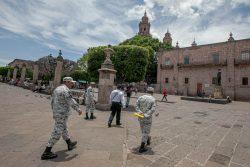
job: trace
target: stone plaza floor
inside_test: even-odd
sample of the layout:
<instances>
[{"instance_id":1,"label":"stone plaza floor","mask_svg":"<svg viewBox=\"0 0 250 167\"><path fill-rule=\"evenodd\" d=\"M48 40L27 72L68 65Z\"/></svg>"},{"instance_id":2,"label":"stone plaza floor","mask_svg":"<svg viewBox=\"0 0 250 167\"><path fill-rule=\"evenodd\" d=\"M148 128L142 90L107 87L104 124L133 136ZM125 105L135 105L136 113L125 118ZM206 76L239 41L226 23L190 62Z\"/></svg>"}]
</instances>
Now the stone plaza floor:
<instances>
[{"instance_id":1,"label":"stone plaza floor","mask_svg":"<svg viewBox=\"0 0 250 167\"><path fill-rule=\"evenodd\" d=\"M68 122L69 132L73 139L78 141L77 148L71 151L67 151L65 142L61 139L52 150L58 154L58 158L47 161L39 160L52 130L54 122L52 118L52 113L50 107L50 96L36 93L20 88L0 83L0 167L100 167L210 167L250 167L250 103L242 102L234 102L224 105L180 100L180 96L168 96L168 102L160 102L162 95L158 94L154 95L158 101L157 106L158 117L153 116L153 125L151 130L152 142L147 152L143 154L138 154L138 146L140 145L141 135L137 118L133 116L134 106L136 101L136 97L131 98L130 106L122 111L122 127L114 126L107 128L107 122L110 112L106 112L96 111L97 120L91 121L83 120L84 114L79 117L77 113L73 112Z\"/></svg>"}]
</instances>

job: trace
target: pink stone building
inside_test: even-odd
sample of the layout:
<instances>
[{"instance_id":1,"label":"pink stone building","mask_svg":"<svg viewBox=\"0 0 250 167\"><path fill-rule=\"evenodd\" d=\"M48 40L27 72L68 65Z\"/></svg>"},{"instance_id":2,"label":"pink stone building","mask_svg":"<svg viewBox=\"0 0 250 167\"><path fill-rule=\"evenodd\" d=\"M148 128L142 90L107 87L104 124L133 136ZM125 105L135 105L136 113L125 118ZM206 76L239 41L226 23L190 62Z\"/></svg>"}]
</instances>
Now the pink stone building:
<instances>
[{"instance_id":1,"label":"pink stone building","mask_svg":"<svg viewBox=\"0 0 250 167\"><path fill-rule=\"evenodd\" d=\"M229 39L225 42L202 45L197 45L194 41L190 47L179 48L178 43L172 50L165 50L161 49L157 52L158 58L158 63L157 78L156 91L160 93L165 87L170 94L190 95L191 96L204 95L208 96L213 94L215 87L219 87L222 91L223 97L229 96L233 99L238 100L250 100L250 39L234 40L231 32ZM171 33L167 32L164 43L172 43ZM167 37L170 40L166 40Z\"/></svg>"}]
</instances>

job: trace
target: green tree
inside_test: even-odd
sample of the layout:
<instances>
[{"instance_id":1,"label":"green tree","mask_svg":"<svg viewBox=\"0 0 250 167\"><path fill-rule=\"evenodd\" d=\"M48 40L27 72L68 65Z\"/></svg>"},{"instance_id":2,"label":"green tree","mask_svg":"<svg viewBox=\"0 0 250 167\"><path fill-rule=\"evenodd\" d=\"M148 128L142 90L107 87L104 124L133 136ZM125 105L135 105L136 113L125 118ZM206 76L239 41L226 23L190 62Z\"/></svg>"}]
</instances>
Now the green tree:
<instances>
[{"instance_id":1,"label":"green tree","mask_svg":"<svg viewBox=\"0 0 250 167\"><path fill-rule=\"evenodd\" d=\"M33 74L32 70L28 69L27 68L25 77L28 78L33 79Z\"/></svg>"},{"instance_id":2,"label":"green tree","mask_svg":"<svg viewBox=\"0 0 250 167\"><path fill-rule=\"evenodd\" d=\"M160 47L163 47L165 49L171 49L172 47L172 46L167 44L163 44L156 38L149 37L136 35L137 36L131 37L133 38L128 39L118 45L133 45L140 46L144 47L149 50L149 62L147 70L145 79L148 84L155 83L156 83L157 73L157 62L156 53Z\"/></svg>"},{"instance_id":3,"label":"green tree","mask_svg":"<svg viewBox=\"0 0 250 167\"><path fill-rule=\"evenodd\" d=\"M88 67L88 63L89 55L88 54L84 54L77 62L78 63L78 67L83 71L87 71Z\"/></svg>"},{"instance_id":4,"label":"green tree","mask_svg":"<svg viewBox=\"0 0 250 167\"><path fill-rule=\"evenodd\" d=\"M126 82L137 82L143 80L145 76L149 60L149 50L142 47L136 46L122 45L124 46L114 46L112 47L115 52L112 54L111 59L114 65L114 67L117 71L116 76L116 81L117 83ZM85 57L87 54L88 58L88 70L87 70L90 76L91 81L98 81L99 77L99 74L98 69L102 68L101 67L102 62L103 63L105 59L105 55L104 50L107 46L101 46L97 47L88 49L88 53L85 54Z\"/></svg>"},{"instance_id":5,"label":"green tree","mask_svg":"<svg viewBox=\"0 0 250 167\"><path fill-rule=\"evenodd\" d=\"M76 81L79 80L84 80L89 81L89 76L87 72L88 71L76 70L72 72L70 76Z\"/></svg>"},{"instance_id":6,"label":"green tree","mask_svg":"<svg viewBox=\"0 0 250 167\"><path fill-rule=\"evenodd\" d=\"M9 69L14 69L11 67L5 66L1 66L0 69L0 75L4 76L8 76L7 75Z\"/></svg>"},{"instance_id":7,"label":"green tree","mask_svg":"<svg viewBox=\"0 0 250 167\"><path fill-rule=\"evenodd\" d=\"M53 78L48 74L46 74L42 76L42 80L45 81L49 81Z\"/></svg>"}]
</instances>

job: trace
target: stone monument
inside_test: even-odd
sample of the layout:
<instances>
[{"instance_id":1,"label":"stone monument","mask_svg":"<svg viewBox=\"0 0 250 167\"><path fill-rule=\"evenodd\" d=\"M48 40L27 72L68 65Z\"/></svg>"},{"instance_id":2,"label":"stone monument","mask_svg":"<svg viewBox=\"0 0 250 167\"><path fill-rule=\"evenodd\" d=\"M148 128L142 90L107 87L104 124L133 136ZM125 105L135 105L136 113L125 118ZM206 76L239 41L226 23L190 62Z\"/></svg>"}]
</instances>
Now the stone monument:
<instances>
[{"instance_id":1,"label":"stone monument","mask_svg":"<svg viewBox=\"0 0 250 167\"><path fill-rule=\"evenodd\" d=\"M10 76L11 70L9 69L8 68L7 77L8 82L10 80Z\"/></svg>"},{"instance_id":2,"label":"stone monument","mask_svg":"<svg viewBox=\"0 0 250 167\"><path fill-rule=\"evenodd\" d=\"M213 95L214 93L214 98L217 99L222 99L223 98L222 89L220 86L216 86L214 87L214 91Z\"/></svg>"},{"instance_id":3,"label":"stone monument","mask_svg":"<svg viewBox=\"0 0 250 167\"><path fill-rule=\"evenodd\" d=\"M25 79L26 71L26 66L24 63L22 66L21 76L20 81L21 85L23 85Z\"/></svg>"},{"instance_id":4,"label":"stone monument","mask_svg":"<svg viewBox=\"0 0 250 167\"><path fill-rule=\"evenodd\" d=\"M63 59L61 50L59 50L59 56L57 58L56 63L56 67L54 77L54 88L55 88L61 84L61 76L63 65Z\"/></svg>"},{"instance_id":5,"label":"stone monument","mask_svg":"<svg viewBox=\"0 0 250 167\"><path fill-rule=\"evenodd\" d=\"M217 82L214 88L214 98L218 99L222 99L223 98L223 94L221 84L221 69L218 69L217 78Z\"/></svg>"},{"instance_id":6,"label":"stone monument","mask_svg":"<svg viewBox=\"0 0 250 167\"><path fill-rule=\"evenodd\" d=\"M39 68L37 63L34 63L33 68L33 83L36 83L38 79L38 72L39 74L38 69Z\"/></svg>"},{"instance_id":7,"label":"stone monument","mask_svg":"<svg viewBox=\"0 0 250 167\"><path fill-rule=\"evenodd\" d=\"M108 48L104 49L105 55L106 53L106 58L104 62L101 66L101 69L97 70L99 71L99 76L98 95L98 103L96 104L96 108L105 111L110 110L110 94L113 89L114 85L114 81L116 73L116 70L114 70L114 65L113 65L111 60L110 59L112 53L114 52L110 45L109 44Z\"/></svg>"},{"instance_id":8,"label":"stone monument","mask_svg":"<svg viewBox=\"0 0 250 167\"><path fill-rule=\"evenodd\" d=\"M15 81L16 80L17 72L18 69L16 65L14 68L13 75L13 80Z\"/></svg>"}]
</instances>

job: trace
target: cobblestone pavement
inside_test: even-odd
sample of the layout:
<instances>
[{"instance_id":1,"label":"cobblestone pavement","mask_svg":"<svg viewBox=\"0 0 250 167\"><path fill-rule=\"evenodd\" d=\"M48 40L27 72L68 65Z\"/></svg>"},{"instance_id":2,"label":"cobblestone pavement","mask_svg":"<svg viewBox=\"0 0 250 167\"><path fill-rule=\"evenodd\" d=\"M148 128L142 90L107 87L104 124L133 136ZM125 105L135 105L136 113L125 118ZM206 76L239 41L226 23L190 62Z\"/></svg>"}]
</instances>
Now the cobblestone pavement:
<instances>
[{"instance_id":1,"label":"cobblestone pavement","mask_svg":"<svg viewBox=\"0 0 250 167\"><path fill-rule=\"evenodd\" d=\"M182 101L179 96L168 96L168 102L161 102L161 94L155 94L157 101L157 111L161 115L153 118L153 124L151 133L152 141L149 151L143 154L138 154L138 147L140 144L141 136L137 119L133 115L136 99L141 93L131 99L131 103L129 107L122 112L122 122L125 127L117 127L107 128L107 122L110 112L96 112L97 119L93 121L87 121L77 115L77 113L72 113L69 122L69 132L73 139L77 139L78 143L77 148L71 151L67 151L65 142L61 139L52 150L60 156L58 158L48 161L41 161L40 157L44 149L54 124L50 107L50 96L39 94L20 88L15 87L0 83L0 167L86 167L163 167L250 167L250 103L239 102L235 102L225 105L186 101Z\"/></svg>"},{"instance_id":2,"label":"cobblestone pavement","mask_svg":"<svg viewBox=\"0 0 250 167\"><path fill-rule=\"evenodd\" d=\"M127 128L127 150L128 148L127 163L128 167L185 167L250 167L250 103L236 102L224 105L199 102L183 101L177 96L168 96L168 102L160 102L162 95L156 94L155 96L158 101L157 106L157 112L159 112L159 116L153 118L153 123L151 131L152 141L149 151L143 154L138 154L138 146L140 145L141 135L137 118L133 117L131 112L127 112L126 116ZM133 99L131 104L135 104L136 99ZM132 107L130 111L134 110Z\"/></svg>"},{"instance_id":3,"label":"cobblestone pavement","mask_svg":"<svg viewBox=\"0 0 250 167\"><path fill-rule=\"evenodd\" d=\"M87 121L83 119L84 115L80 116L75 112L73 112L68 122L69 128L69 133L73 140L78 140L77 148L71 151L67 151L66 143L61 138L57 144L51 149L58 154L58 158L52 160L44 161L40 160L41 155L44 150L53 127L54 123L50 106L50 97L46 95L34 93L28 90L0 83L0 167L119 167L123 166L123 150L124 128L115 127L109 128L107 127L107 123L109 112L96 112L97 119L93 121Z\"/></svg>"}]
</instances>

